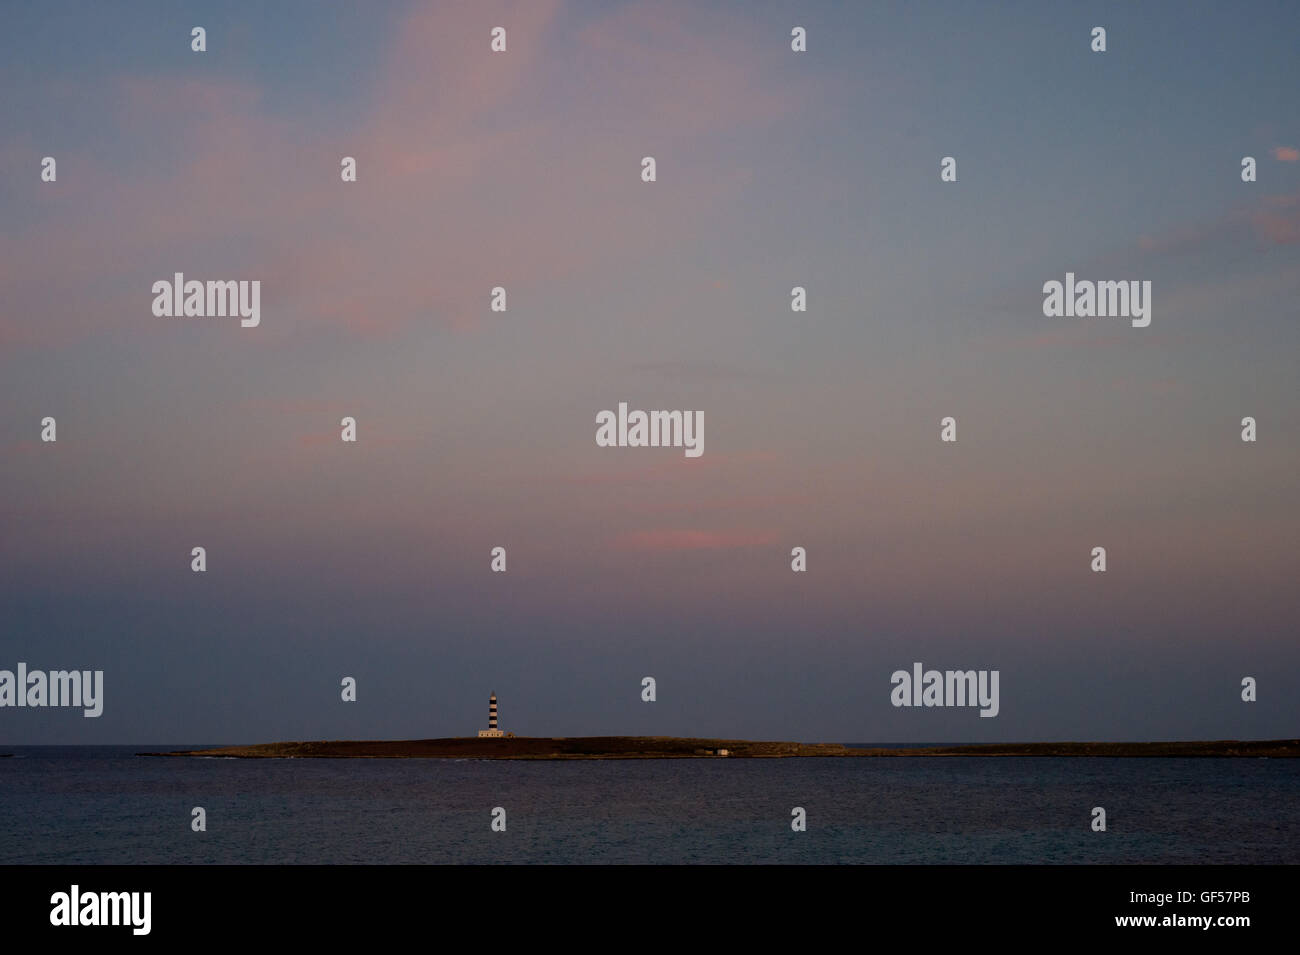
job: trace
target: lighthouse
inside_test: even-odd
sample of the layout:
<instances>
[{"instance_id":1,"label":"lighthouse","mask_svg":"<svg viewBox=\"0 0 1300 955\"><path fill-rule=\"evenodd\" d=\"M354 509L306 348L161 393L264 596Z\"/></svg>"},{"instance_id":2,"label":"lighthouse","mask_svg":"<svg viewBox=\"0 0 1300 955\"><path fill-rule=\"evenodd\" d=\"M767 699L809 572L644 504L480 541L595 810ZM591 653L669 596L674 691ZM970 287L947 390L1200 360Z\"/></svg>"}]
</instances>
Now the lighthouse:
<instances>
[{"instance_id":1,"label":"lighthouse","mask_svg":"<svg viewBox=\"0 0 1300 955\"><path fill-rule=\"evenodd\" d=\"M478 730L478 737L482 738L489 737L501 737L505 735L498 727L497 698L494 692L489 697L489 728L485 730Z\"/></svg>"}]
</instances>

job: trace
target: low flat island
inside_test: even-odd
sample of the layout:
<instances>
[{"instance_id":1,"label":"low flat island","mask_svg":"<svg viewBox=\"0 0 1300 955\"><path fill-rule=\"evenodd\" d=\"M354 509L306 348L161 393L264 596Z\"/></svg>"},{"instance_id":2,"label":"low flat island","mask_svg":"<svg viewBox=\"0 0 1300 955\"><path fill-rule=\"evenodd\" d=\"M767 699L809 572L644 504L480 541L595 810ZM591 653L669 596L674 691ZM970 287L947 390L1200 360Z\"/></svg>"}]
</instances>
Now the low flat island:
<instances>
[{"instance_id":1,"label":"low flat island","mask_svg":"<svg viewBox=\"0 0 1300 955\"><path fill-rule=\"evenodd\" d=\"M1043 742L895 748L870 748L831 743L809 743L666 737L505 737L489 738L459 737L421 740L283 742L138 755L160 756L250 758L400 758L569 760L574 759L850 757L965 756L1130 757L1215 757L1272 758L1300 756L1300 739L1250 741L1120 742Z\"/></svg>"}]
</instances>

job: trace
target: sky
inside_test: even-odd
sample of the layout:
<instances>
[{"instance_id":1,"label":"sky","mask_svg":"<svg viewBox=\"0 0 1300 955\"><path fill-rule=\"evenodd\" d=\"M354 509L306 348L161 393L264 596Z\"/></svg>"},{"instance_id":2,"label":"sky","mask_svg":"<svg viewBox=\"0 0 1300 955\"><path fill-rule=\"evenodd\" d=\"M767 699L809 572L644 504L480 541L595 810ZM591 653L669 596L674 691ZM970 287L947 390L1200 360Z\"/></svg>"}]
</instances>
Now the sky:
<instances>
[{"instance_id":1,"label":"sky","mask_svg":"<svg viewBox=\"0 0 1300 955\"><path fill-rule=\"evenodd\" d=\"M103 669L105 711L0 708L0 744L184 744L473 735L497 692L503 728L524 735L675 735L864 742L1294 738L1300 719L1297 301L1300 294L1300 8L1291 3L604 3L0 3L0 669ZM890 674L913 666L1000 671L1000 710L892 707ZM153 315L151 285L173 277L260 280L262 321ZM702 411L705 451L597 446L596 414L619 406ZM1043 315L1043 283L1078 279L1151 281L1151 323ZM807 288L807 312L791 311L792 287ZM340 440L342 417L356 418L357 442ZM807 572L791 571L791 548L806 548ZM341 181L343 156L357 159L357 182ZM494 26L507 28L506 52L489 49ZM1257 419L1257 441L1241 441L1242 417ZM641 181L642 157L655 156L657 181ZM807 29L807 52L791 51L793 27ZM1093 26L1107 29L1107 51L1091 51ZM945 416L956 418L957 442L939 440ZM1107 548L1106 573L1090 570L1095 546ZM507 572L489 569L496 546L507 548ZM43 417L56 418L57 442L41 441ZM207 51L191 51L192 27L205 27ZM1256 158L1257 181L1242 182L1242 157ZM193 547L207 549L207 571L191 571ZM507 289L507 311L489 309L495 286ZM57 181L41 181L44 156L57 159ZM1246 676L1258 680L1257 702L1241 701Z\"/></svg>"}]
</instances>

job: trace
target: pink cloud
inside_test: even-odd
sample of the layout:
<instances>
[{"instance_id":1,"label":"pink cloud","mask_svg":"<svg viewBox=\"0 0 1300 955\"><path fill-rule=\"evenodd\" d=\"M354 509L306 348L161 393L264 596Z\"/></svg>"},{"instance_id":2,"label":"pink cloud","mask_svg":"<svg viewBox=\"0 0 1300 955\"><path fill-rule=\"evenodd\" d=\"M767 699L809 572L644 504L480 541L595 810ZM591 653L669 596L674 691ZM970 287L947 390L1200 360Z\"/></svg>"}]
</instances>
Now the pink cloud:
<instances>
[{"instance_id":1,"label":"pink cloud","mask_svg":"<svg viewBox=\"0 0 1300 955\"><path fill-rule=\"evenodd\" d=\"M1154 336L1139 336L1106 330L1102 327L1073 325L1053 328L1033 333L991 337L987 347L994 350L1011 349L1015 350L1026 349L1033 350L1063 348L1092 347L1097 348L1120 347L1126 350L1136 347L1149 347L1166 348L1173 344L1181 344L1187 340L1186 336L1173 333L1163 333L1158 339Z\"/></svg>"},{"instance_id":2,"label":"pink cloud","mask_svg":"<svg viewBox=\"0 0 1300 955\"><path fill-rule=\"evenodd\" d=\"M700 475L705 474L722 477L730 474L740 476L746 469L768 467L784 460L784 455L775 451L722 452L713 450L698 458L686 459L678 452L665 449L647 463L637 467L562 475L555 479L561 484L587 486L638 484L662 485L677 478L697 486ZM735 494L729 492L729 497L735 499Z\"/></svg>"},{"instance_id":3,"label":"pink cloud","mask_svg":"<svg viewBox=\"0 0 1300 955\"><path fill-rule=\"evenodd\" d=\"M741 201L747 188L742 169L692 165L709 152L691 147L691 139L774 121L798 101L793 91L764 92L748 40L728 28L707 39L680 22L692 8L614 9L574 36L556 29L560 7L556 1L484 3L418 8L395 30L389 50L376 66L371 110L359 121L322 123L316 110L302 115L271 109L259 88L242 79L189 79L172 76L127 77L92 92L126 139L158 144L139 159L110 161L95 155L60 156L60 176L36 225L0 238L0 342L33 344L157 328L148 308L150 282L176 270L262 279L264 317L258 343L269 346L324 332L376 338L410 326L463 331L498 319L487 308L489 290L507 276L514 287L573 278L675 242L717 218L718 206ZM659 149L673 150L672 183L650 194L639 180L641 147L619 134L649 120ZM562 65L572 59L574 43L586 51L583 83L571 89ZM489 52L489 29L508 23L508 53ZM346 154L358 158L358 182L341 183L338 162ZM3 141L0 154L27 156L28 146ZM59 287L65 308L50 305L49 288ZM481 35L482 44L447 40Z\"/></svg>"},{"instance_id":4,"label":"pink cloud","mask_svg":"<svg viewBox=\"0 0 1300 955\"><path fill-rule=\"evenodd\" d=\"M623 535L615 540L614 545L618 550L646 552L673 552L699 550L719 550L772 545L777 539L777 534L769 531L737 530L660 529L634 532Z\"/></svg>"},{"instance_id":5,"label":"pink cloud","mask_svg":"<svg viewBox=\"0 0 1300 955\"><path fill-rule=\"evenodd\" d=\"M1225 230L1240 223L1240 212L1233 212L1224 217L1176 227L1154 235L1141 235L1138 240L1138 247L1141 251L1160 254L1175 253L1188 251L1213 240L1220 236Z\"/></svg>"},{"instance_id":6,"label":"pink cloud","mask_svg":"<svg viewBox=\"0 0 1300 955\"><path fill-rule=\"evenodd\" d=\"M799 93L788 85L768 88L761 84L752 50L753 38L747 38L736 18L708 12L694 5L667 8L664 3L625 5L581 30L577 39L586 49L586 58L603 77L589 108L604 114L604 121L627 129L668 131L674 134L715 130L724 115L728 122L778 119L796 102ZM743 176L751 172L740 168L736 174Z\"/></svg>"},{"instance_id":7,"label":"pink cloud","mask_svg":"<svg viewBox=\"0 0 1300 955\"><path fill-rule=\"evenodd\" d=\"M1300 194L1286 196L1270 196L1262 206L1253 213L1251 221L1258 235L1275 244L1294 244L1300 241Z\"/></svg>"},{"instance_id":8,"label":"pink cloud","mask_svg":"<svg viewBox=\"0 0 1300 955\"><path fill-rule=\"evenodd\" d=\"M240 401L240 407L251 412L296 415L330 415L338 411L340 402L316 399L271 398L251 398Z\"/></svg>"},{"instance_id":9,"label":"pink cloud","mask_svg":"<svg viewBox=\"0 0 1300 955\"><path fill-rule=\"evenodd\" d=\"M298 438L298 446L302 448L311 448L337 444L346 447L341 440L341 429L329 432L316 432L301 434ZM417 443L414 439L389 435L375 435L367 432L363 437L359 437L358 444L364 443L367 447L380 448L410 446Z\"/></svg>"},{"instance_id":10,"label":"pink cloud","mask_svg":"<svg viewBox=\"0 0 1300 955\"><path fill-rule=\"evenodd\" d=\"M1273 155L1276 160L1286 162L1295 162L1300 161L1300 149L1289 147L1280 146L1273 149Z\"/></svg>"},{"instance_id":11,"label":"pink cloud","mask_svg":"<svg viewBox=\"0 0 1300 955\"><path fill-rule=\"evenodd\" d=\"M1189 252L1212 244L1228 241L1238 241L1245 231L1252 233L1257 241L1266 244L1292 244L1300 240L1300 193L1295 194L1267 196L1251 204L1238 207L1214 218L1178 227L1153 235L1142 235L1136 244L1140 251L1159 255Z\"/></svg>"}]
</instances>

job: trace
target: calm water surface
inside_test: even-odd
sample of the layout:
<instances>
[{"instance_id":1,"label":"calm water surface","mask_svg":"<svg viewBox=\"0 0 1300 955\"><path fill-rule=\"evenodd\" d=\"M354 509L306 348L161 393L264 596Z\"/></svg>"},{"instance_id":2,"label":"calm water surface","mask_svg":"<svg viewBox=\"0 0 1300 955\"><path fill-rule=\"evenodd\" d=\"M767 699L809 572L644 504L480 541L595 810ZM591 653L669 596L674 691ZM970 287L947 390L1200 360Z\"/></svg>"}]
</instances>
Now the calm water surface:
<instances>
[{"instance_id":1,"label":"calm water surface","mask_svg":"<svg viewBox=\"0 0 1300 955\"><path fill-rule=\"evenodd\" d=\"M951 758L914 759L650 760L564 762L304 759L281 760L161 759L134 756L142 750L186 747L8 747L15 757L0 759L0 863L1249 863L1300 863L1300 761L1259 759ZM507 833L490 832L490 810L499 805L507 811ZM1093 806L1106 808L1108 832L1093 833L1089 825ZM191 808L207 809L207 832L190 831ZM807 809L808 831L791 832L791 808Z\"/></svg>"}]
</instances>

